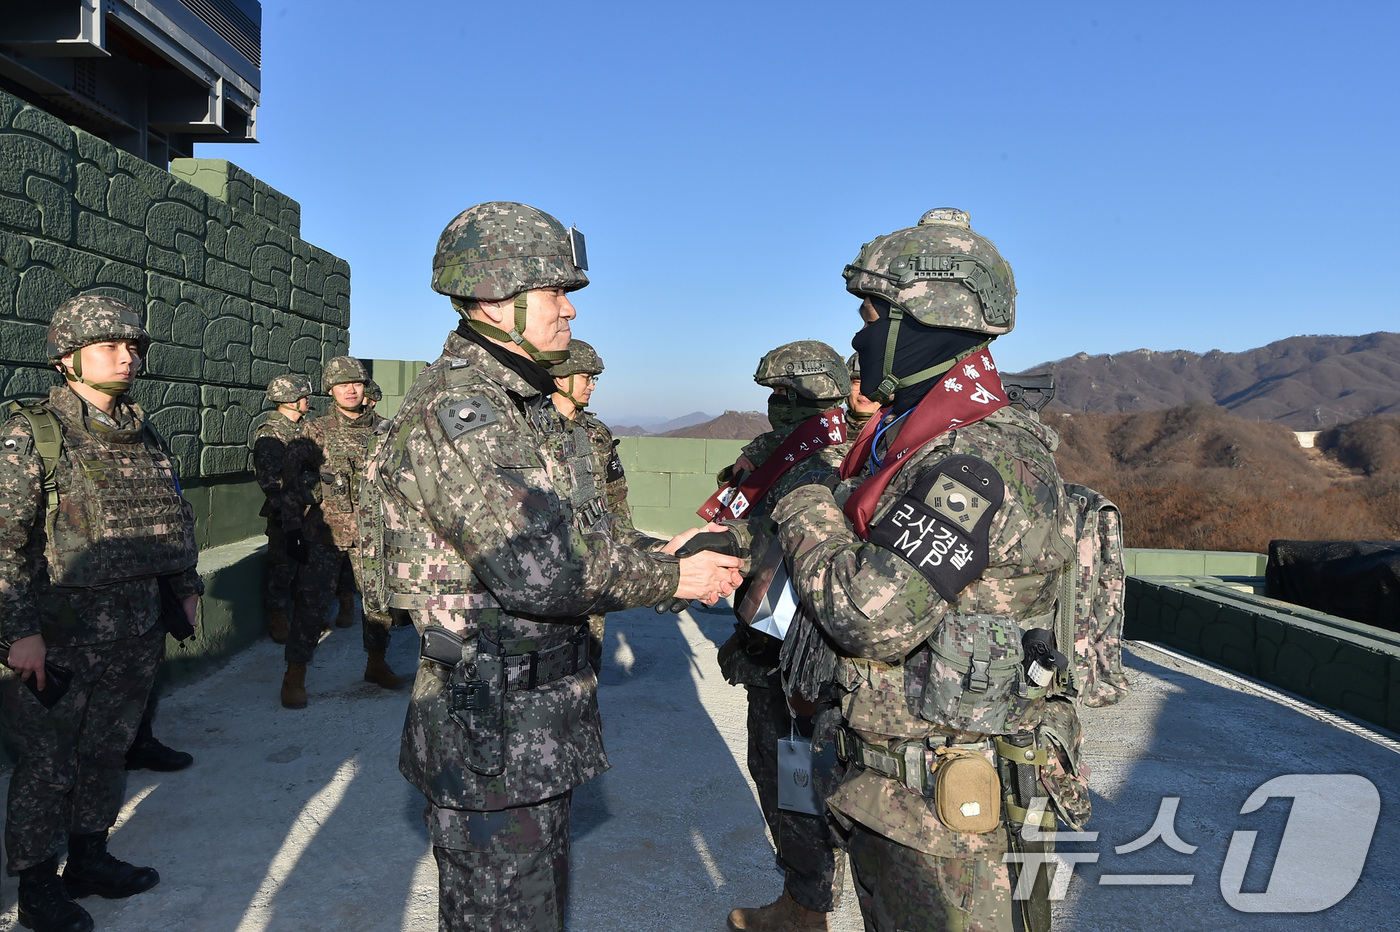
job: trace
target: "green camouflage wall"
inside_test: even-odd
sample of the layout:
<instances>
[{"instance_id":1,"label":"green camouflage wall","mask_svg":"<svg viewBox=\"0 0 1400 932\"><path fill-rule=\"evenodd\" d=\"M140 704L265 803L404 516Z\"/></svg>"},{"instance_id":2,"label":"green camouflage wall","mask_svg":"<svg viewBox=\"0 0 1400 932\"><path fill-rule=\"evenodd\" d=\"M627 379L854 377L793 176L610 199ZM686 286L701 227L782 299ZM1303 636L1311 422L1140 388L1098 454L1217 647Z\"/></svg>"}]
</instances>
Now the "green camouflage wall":
<instances>
[{"instance_id":1,"label":"green camouflage wall","mask_svg":"<svg viewBox=\"0 0 1400 932\"><path fill-rule=\"evenodd\" d=\"M251 472L251 453L246 441L250 425L263 409L263 388L275 374L290 371L306 374L318 385L322 362L348 351L350 272L348 263L300 239L300 205L225 160L178 159L167 173L0 90L0 398L43 395L56 378L45 357L45 332L53 307L75 293L96 290L125 298L142 307L154 342L134 393L151 412L155 428L167 439L185 479L217 482Z\"/></svg>"}]
</instances>

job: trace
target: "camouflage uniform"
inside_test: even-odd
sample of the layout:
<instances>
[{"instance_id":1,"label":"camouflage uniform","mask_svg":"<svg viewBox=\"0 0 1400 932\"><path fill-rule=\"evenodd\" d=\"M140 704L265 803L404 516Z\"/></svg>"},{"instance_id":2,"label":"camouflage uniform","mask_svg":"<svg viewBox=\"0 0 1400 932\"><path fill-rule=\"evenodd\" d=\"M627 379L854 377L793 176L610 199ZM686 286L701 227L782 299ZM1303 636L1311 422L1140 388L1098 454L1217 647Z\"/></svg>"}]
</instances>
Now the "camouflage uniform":
<instances>
[{"instance_id":1,"label":"camouflage uniform","mask_svg":"<svg viewBox=\"0 0 1400 932\"><path fill-rule=\"evenodd\" d=\"M777 670L776 639L736 625L736 631L719 650L721 669L730 684L744 684L747 694L748 768L757 788L760 806L776 848L778 864L785 870L787 895L805 909L827 914L839 903L845 863L825 817L778 808L778 741L796 731L811 738L811 719L792 712ZM770 420L782 425L751 440L741 452L757 470L812 413L839 407L850 389L844 364L835 350L817 341L799 341L779 347L762 358L754 381L768 387L784 386L789 394L770 399ZM850 441L823 447L787 470L752 508L740 533L748 539L747 546L756 563L768 550L774 534L770 516L773 506L801 482L835 474L850 445ZM803 369L801 375L790 371L805 362L821 364ZM727 480L734 470L731 466L720 478Z\"/></svg>"},{"instance_id":2,"label":"camouflage uniform","mask_svg":"<svg viewBox=\"0 0 1400 932\"><path fill-rule=\"evenodd\" d=\"M880 932L909 929L1012 930L1013 907L1005 827L982 834L953 830L938 818L932 784L937 749L956 743L996 764L993 736L1035 731L1044 716L1074 734L1073 747L1054 746L1038 776L1047 785L1068 787L1078 731L1072 705L1040 693L1000 695L997 687L974 693L967 678L946 659L988 650L1016 661L998 675L1020 677L1022 629L1052 626L1059 576L1072 557L1073 528L1066 523L1065 494L1052 454L1058 440L1049 428L1014 408L1004 407L987 417L938 436L905 458L875 506L872 527L887 518L897 502L954 455L972 457L999 476L1005 495L986 526L987 568L949 599L896 550L863 540L854 532L841 506L872 473L873 463L835 489L808 484L787 495L772 512L797 590L828 642L841 654L834 677L841 688L839 711L845 730L826 729L819 739L861 749L862 758L843 754L848 763L826 800L850 835L848 846L867 929ZM957 260L987 242L971 233L962 212L930 212L920 226L869 243L847 273L850 291L859 295L887 295L905 302L907 315L987 334L1010 330L1010 319L992 320L997 293L984 289L982 306L956 283L900 282L897 273L875 278L890 262L913 262L920 252L949 253ZM902 426L886 414L887 431L874 448L879 457L892 452ZM981 267L1005 265L993 248ZM923 228L933 214L945 227ZM1036 733L1036 746L1046 748L1047 734ZM896 385L886 364L885 388ZM1002 280L1014 296L1008 267Z\"/></svg>"},{"instance_id":3,"label":"camouflage uniform","mask_svg":"<svg viewBox=\"0 0 1400 932\"><path fill-rule=\"evenodd\" d=\"M403 736L399 769L428 798L425 815L439 865L440 929L562 930L566 900L571 789L607 769L598 717L595 675L587 661L587 615L657 603L677 591L678 562L613 542L584 450L544 392L488 349L472 319L447 339L443 353L412 385L370 470L381 491L384 565L393 605L410 609L419 632L438 625L463 636L463 660L451 667L425 660L419 668ZM433 288L458 299L506 300L528 288L578 288L587 282L557 220L525 205L497 202L472 208L453 221L440 240ZM522 299L515 333L526 329ZM483 260L495 254L506 259L488 266Z\"/></svg>"},{"instance_id":4,"label":"camouflage uniform","mask_svg":"<svg viewBox=\"0 0 1400 932\"><path fill-rule=\"evenodd\" d=\"M265 606L275 616L281 616L274 628L281 630L292 606L292 587L299 566L288 554L282 527L281 514L285 456L288 445L302 434L306 418L294 421L275 408L264 421L256 426L253 436L253 454L256 479L266 498L259 515L267 519L266 532L268 547L265 563ZM277 377L269 384L268 397L274 404L295 403L311 393L310 382L303 377L286 375Z\"/></svg>"},{"instance_id":5,"label":"camouflage uniform","mask_svg":"<svg viewBox=\"0 0 1400 932\"><path fill-rule=\"evenodd\" d=\"M15 676L6 681L3 732L19 756L10 783L5 842L11 870L26 871L56 856L65 836L104 835L116 819L123 797L125 755L136 734L165 642L157 577L166 575L179 599L204 592L197 571L192 509L181 497L172 462L146 423L146 413L126 395L118 395L114 415L108 417L62 384L41 405L57 419L63 438L63 453L54 472L58 508L47 528L43 461L26 417L11 417L0 430L0 622L7 642L42 633L48 660L74 674L67 693L52 710L45 709ZM134 308L113 299L80 295L57 308L50 331L50 356L56 359L77 347L110 339L137 339L143 352L149 341ZM118 314L127 331L101 327L104 316Z\"/></svg>"},{"instance_id":6,"label":"camouflage uniform","mask_svg":"<svg viewBox=\"0 0 1400 932\"><path fill-rule=\"evenodd\" d=\"M378 420L368 413L351 419L333 405L330 412L307 423L303 436L289 444L284 469L287 478L282 508L286 529L299 528L308 550L308 559L298 577L295 612L286 651L287 662L309 663L321 632L321 624L338 593L349 593L352 613L354 593L359 589L354 574L358 565L352 556L359 543L357 491L364 472L366 452ZM362 617L362 634L365 651L382 651L388 646L388 619L365 612ZM312 488L313 504L300 505Z\"/></svg>"},{"instance_id":7,"label":"camouflage uniform","mask_svg":"<svg viewBox=\"0 0 1400 932\"><path fill-rule=\"evenodd\" d=\"M566 396L573 407L572 426L585 431L593 452L593 470L595 487L605 490L604 500L610 517L609 529L614 541L642 550L658 550L668 542L638 531L632 523L625 473L615 448L616 444L607 425L583 407L571 396ZM591 345L582 340L572 339L569 344L569 359L550 368L550 375L557 380L578 374L596 376L604 370L603 362ZM590 662L596 673L601 673L601 668L606 626L606 615L593 613L589 618L590 643L589 652ZM566 393L556 389L556 399Z\"/></svg>"}]
</instances>

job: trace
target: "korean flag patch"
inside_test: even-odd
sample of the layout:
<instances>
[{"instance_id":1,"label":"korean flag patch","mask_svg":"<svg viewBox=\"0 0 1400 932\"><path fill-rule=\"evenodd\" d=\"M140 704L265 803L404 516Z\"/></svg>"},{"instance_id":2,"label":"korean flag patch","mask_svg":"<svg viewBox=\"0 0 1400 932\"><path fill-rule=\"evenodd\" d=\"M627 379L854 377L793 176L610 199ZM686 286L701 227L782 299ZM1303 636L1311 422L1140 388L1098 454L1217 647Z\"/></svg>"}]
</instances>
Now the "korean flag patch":
<instances>
[{"instance_id":1,"label":"korean flag patch","mask_svg":"<svg viewBox=\"0 0 1400 932\"><path fill-rule=\"evenodd\" d=\"M989 562L989 527L1005 497L1005 486L1001 476L988 462L968 455L956 455L939 462L870 529L869 541L900 556L926 577L945 601L954 602L963 589L982 575Z\"/></svg>"}]
</instances>

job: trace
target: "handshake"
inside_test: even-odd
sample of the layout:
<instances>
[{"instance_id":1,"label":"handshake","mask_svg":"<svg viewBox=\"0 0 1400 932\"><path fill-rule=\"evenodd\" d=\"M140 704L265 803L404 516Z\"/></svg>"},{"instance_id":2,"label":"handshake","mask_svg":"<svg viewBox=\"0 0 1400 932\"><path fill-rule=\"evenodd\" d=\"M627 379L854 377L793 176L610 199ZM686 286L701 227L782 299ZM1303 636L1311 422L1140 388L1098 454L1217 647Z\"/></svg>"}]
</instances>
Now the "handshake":
<instances>
[{"instance_id":1,"label":"handshake","mask_svg":"<svg viewBox=\"0 0 1400 932\"><path fill-rule=\"evenodd\" d=\"M712 522L701 528L693 528L673 538L661 551L676 556L680 566L680 580L673 598L663 600L655 606L658 613L681 612L692 598L711 605L734 591L742 581L741 568L745 554L737 536L730 528Z\"/></svg>"}]
</instances>

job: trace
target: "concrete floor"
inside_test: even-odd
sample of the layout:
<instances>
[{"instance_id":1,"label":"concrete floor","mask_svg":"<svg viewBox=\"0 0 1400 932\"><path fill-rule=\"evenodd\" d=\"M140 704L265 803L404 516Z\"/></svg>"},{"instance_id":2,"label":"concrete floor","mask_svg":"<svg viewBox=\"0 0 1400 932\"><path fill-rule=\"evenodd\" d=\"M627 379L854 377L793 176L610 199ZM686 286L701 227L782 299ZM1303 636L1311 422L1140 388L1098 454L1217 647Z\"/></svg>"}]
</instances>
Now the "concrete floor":
<instances>
[{"instance_id":1,"label":"concrete floor","mask_svg":"<svg viewBox=\"0 0 1400 932\"><path fill-rule=\"evenodd\" d=\"M436 874L421 819L422 799L397 773L398 744L407 692L387 693L363 682L358 629L336 631L322 644L308 678L310 708L293 713L278 703L282 649L261 642L207 677L174 690L164 699L156 734L197 757L192 769L166 776L134 772L112 848L120 857L159 868L163 881L154 890L125 901L84 900L101 930L136 932L159 929L259 932L266 930L435 930ZM1389 928L1400 903L1400 868L1389 855L1400 848L1400 830L1392 818L1378 824L1359 884L1336 907L1310 915L1239 912L1227 903L1219 881L1233 831L1256 830L1259 835L1242 890L1264 891L1289 812L1287 799L1276 799L1246 816L1239 811L1253 790L1279 775L1346 773L1365 776L1379 791L1383 814L1400 799L1398 745L1270 697L1192 661L1136 644L1127 657L1135 694L1120 706L1086 712L1097 837L1060 846L1081 862L1057 913L1057 928L1083 930ZM574 932L722 930L730 907L768 903L782 886L744 766L744 696L720 678L713 655L731 629L732 615L722 606L673 616L641 610L611 616L601 702L612 771L574 792L572 892L568 926ZM1177 853L1160 841L1134 852L1115 853L1151 827L1164 797L1179 797L1175 829L1192 854ZM417 648L411 630L398 629L389 656L400 673L412 670ZM1296 864L1276 872L1270 892L1318 886L1326 870L1301 878ZM1116 885L1104 875L1192 875L1190 885ZM851 893L831 921L836 932L863 928ZM5 877L0 930L14 929L16 879ZM1326 829L1314 832L1318 866L1346 854L1329 848Z\"/></svg>"}]
</instances>

